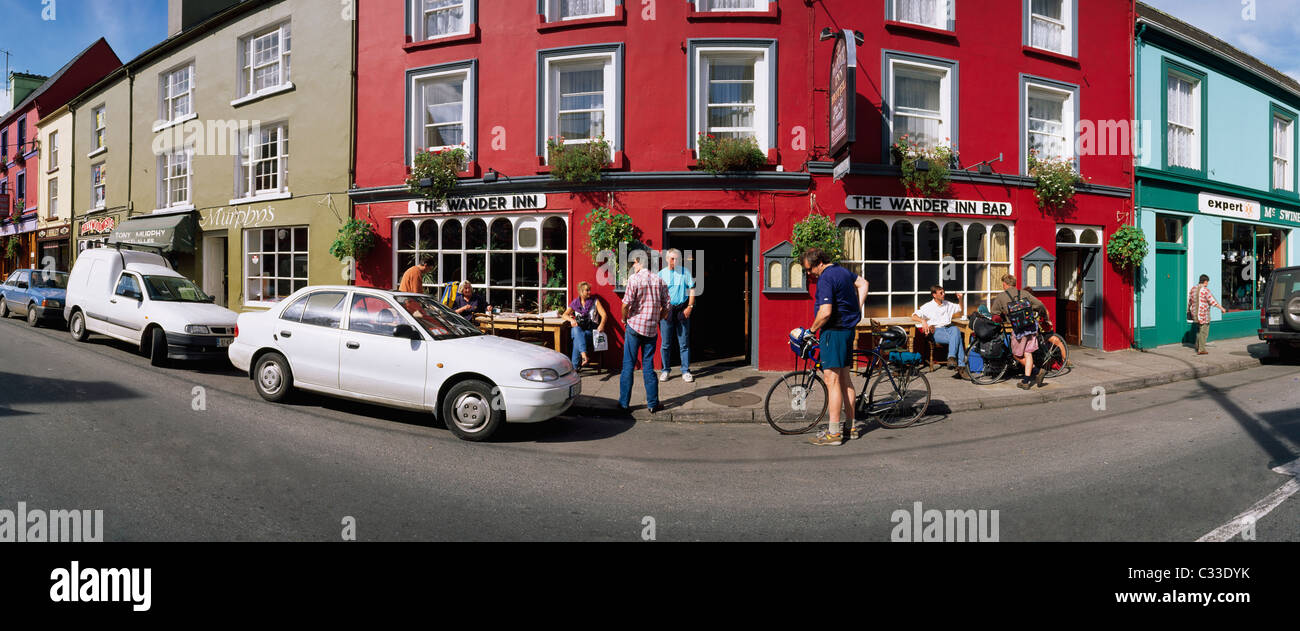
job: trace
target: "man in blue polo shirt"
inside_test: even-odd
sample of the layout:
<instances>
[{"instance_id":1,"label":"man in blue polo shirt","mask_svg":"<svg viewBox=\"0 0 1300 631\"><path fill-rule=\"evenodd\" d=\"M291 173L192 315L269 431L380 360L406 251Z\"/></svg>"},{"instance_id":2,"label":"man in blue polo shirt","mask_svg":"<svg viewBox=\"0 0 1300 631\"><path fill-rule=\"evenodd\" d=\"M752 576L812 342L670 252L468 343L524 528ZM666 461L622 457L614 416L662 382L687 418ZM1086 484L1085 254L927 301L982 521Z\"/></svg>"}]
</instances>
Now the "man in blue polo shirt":
<instances>
[{"instance_id":1,"label":"man in blue polo shirt","mask_svg":"<svg viewBox=\"0 0 1300 631\"><path fill-rule=\"evenodd\" d=\"M660 322L661 353L663 369L660 375L660 381L668 381L672 362L672 352L673 341L677 342L683 379L687 382L693 382L689 358L690 320L695 304L695 284L692 274L679 267L680 251L671 250L666 254L667 266L660 271L659 275L667 285L670 302L669 316Z\"/></svg>"},{"instance_id":2,"label":"man in blue polo shirt","mask_svg":"<svg viewBox=\"0 0 1300 631\"><path fill-rule=\"evenodd\" d=\"M809 441L816 446L836 446L842 444L841 417L842 412L850 430L854 430L855 396L851 381L852 350L855 328L862 318L862 307L868 294L868 282L860 276L831 262L830 257L821 249L811 248L804 252L801 258L804 268L817 283L815 303L815 320L809 328L814 334L819 333L820 359L824 380L828 390L828 428Z\"/></svg>"}]
</instances>

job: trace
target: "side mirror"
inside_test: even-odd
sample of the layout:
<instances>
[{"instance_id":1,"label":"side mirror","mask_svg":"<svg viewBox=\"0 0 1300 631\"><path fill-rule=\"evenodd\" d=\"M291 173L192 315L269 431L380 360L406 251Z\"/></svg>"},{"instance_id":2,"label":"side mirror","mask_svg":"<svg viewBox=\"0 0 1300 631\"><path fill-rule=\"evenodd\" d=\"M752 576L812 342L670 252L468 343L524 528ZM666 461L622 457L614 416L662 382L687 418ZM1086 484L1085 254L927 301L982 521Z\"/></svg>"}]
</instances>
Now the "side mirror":
<instances>
[{"instance_id":1,"label":"side mirror","mask_svg":"<svg viewBox=\"0 0 1300 631\"><path fill-rule=\"evenodd\" d=\"M413 326L406 324L401 324L396 326L393 332L393 336L396 338L403 338L422 342L423 338L417 330Z\"/></svg>"}]
</instances>

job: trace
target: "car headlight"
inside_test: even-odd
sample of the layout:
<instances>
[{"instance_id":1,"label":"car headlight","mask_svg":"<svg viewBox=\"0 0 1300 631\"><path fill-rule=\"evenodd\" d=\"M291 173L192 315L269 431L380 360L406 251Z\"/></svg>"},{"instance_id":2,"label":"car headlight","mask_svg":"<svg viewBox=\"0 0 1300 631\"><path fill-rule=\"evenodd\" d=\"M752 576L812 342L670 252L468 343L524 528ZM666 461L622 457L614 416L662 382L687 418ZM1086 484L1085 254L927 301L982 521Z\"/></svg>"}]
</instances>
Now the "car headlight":
<instances>
[{"instance_id":1,"label":"car headlight","mask_svg":"<svg viewBox=\"0 0 1300 631\"><path fill-rule=\"evenodd\" d=\"M210 330L207 326L197 325L188 325L185 329L186 334L206 335L210 334Z\"/></svg>"},{"instance_id":2,"label":"car headlight","mask_svg":"<svg viewBox=\"0 0 1300 631\"><path fill-rule=\"evenodd\" d=\"M546 368L539 368L537 369L528 369L520 372L520 374L523 379L536 382L548 382L558 380L559 376L555 370Z\"/></svg>"}]
</instances>

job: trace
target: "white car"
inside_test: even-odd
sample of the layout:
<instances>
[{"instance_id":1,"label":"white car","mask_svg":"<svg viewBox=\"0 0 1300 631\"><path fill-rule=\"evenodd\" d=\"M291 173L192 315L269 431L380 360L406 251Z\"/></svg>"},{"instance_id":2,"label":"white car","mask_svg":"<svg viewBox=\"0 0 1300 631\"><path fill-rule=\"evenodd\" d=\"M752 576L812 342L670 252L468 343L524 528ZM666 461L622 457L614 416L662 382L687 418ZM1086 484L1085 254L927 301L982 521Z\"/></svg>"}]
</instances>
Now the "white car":
<instances>
[{"instance_id":1,"label":"white car","mask_svg":"<svg viewBox=\"0 0 1300 631\"><path fill-rule=\"evenodd\" d=\"M303 288L267 312L240 314L229 356L235 367L248 374L265 400L279 403L295 388L392 407L431 412L459 437L471 441L486 441L505 423L534 423L551 419L567 410L581 391L581 381L568 358L558 352L510 339L484 335L469 321L427 295L342 286Z\"/></svg>"},{"instance_id":2,"label":"white car","mask_svg":"<svg viewBox=\"0 0 1300 631\"><path fill-rule=\"evenodd\" d=\"M149 356L153 365L162 366L170 359L200 359L226 356L227 349L234 339L235 312L219 306L194 283L173 270L163 256L144 252L102 248L85 251L79 256L69 277L63 314L76 341L86 341L92 332L138 345L141 351Z\"/></svg>"}]
</instances>

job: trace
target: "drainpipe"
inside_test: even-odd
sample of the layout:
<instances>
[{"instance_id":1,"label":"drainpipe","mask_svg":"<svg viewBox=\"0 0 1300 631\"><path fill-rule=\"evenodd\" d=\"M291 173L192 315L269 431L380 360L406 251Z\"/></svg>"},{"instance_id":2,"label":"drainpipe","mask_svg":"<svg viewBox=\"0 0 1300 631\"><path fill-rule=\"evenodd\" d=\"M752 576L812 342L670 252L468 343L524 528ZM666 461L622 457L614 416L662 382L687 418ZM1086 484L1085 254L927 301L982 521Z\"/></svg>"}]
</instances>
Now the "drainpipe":
<instances>
[{"instance_id":1,"label":"drainpipe","mask_svg":"<svg viewBox=\"0 0 1300 631\"><path fill-rule=\"evenodd\" d=\"M1134 88L1134 102L1138 121L1141 116L1140 100L1141 80L1141 67L1138 52L1142 44L1142 37L1147 27L1145 23L1137 29L1134 48L1132 55L1133 61L1131 73L1135 77ZM1142 291L1135 290L1136 300L1134 318L1134 348L1146 352L1141 343L1141 335ZM1134 211L1134 223L1140 230L1141 222L1141 190L1137 183L1136 160L1133 169ZM1134 284L1136 289L1140 288L1141 272L1141 266L1135 271ZM1134 142L1140 142L1140 132ZM1144 147L1144 155L1150 148Z\"/></svg>"}]
</instances>

